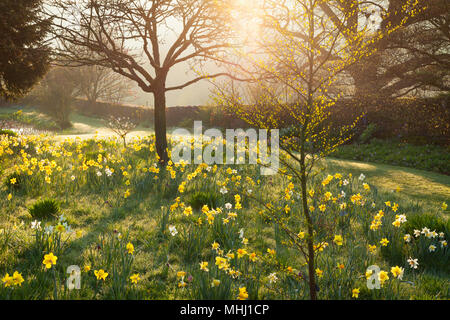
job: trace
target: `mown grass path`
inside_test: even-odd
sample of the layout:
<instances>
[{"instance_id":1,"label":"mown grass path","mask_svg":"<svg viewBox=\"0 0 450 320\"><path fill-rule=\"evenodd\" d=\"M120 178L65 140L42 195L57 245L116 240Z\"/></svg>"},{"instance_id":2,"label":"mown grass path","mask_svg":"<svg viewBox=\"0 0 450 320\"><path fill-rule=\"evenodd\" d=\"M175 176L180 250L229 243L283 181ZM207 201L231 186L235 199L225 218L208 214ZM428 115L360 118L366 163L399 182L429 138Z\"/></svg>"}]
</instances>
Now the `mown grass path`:
<instances>
[{"instance_id":1,"label":"mown grass path","mask_svg":"<svg viewBox=\"0 0 450 320\"><path fill-rule=\"evenodd\" d=\"M344 171L351 172L358 175L363 172L371 183L384 192L391 192L395 190L399 187L400 189L399 196L421 203L439 206L445 201L448 203L450 199L450 176L443 175L431 172L404 167L362 162L328 158L326 161L328 168L332 171Z\"/></svg>"}]
</instances>

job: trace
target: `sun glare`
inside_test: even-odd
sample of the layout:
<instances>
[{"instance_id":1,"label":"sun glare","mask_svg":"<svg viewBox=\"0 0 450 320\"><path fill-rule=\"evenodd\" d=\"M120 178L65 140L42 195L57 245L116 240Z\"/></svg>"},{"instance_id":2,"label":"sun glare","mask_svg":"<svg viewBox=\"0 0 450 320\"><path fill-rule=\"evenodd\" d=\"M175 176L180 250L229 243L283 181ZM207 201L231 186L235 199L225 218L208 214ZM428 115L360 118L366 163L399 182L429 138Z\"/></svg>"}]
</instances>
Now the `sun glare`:
<instances>
[{"instance_id":1,"label":"sun glare","mask_svg":"<svg viewBox=\"0 0 450 320\"><path fill-rule=\"evenodd\" d=\"M234 29L237 36L243 40L247 44L256 41L260 36L261 29L260 26L260 13L261 13L258 2L257 0L234 0L232 7L232 13Z\"/></svg>"}]
</instances>

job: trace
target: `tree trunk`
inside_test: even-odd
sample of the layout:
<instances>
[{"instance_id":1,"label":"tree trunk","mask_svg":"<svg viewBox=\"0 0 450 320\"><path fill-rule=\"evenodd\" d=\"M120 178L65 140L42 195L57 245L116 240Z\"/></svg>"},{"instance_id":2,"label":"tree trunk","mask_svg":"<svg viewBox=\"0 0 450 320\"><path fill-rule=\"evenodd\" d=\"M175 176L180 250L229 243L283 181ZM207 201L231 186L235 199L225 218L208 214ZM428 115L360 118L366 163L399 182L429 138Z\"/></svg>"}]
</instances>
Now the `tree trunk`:
<instances>
[{"instance_id":1,"label":"tree trunk","mask_svg":"<svg viewBox=\"0 0 450 320\"><path fill-rule=\"evenodd\" d=\"M306 163L306 156L305 151L303 146L301 152L301 175L302 197L302 201L303 209L307 224L308 235L307 239L308 251L308 266L309 282L310 300L317 300L317 291L315 275L315 262L314 241L314 237L313 235L314 231L312 222L308 207L307 198L307 191Z\"/></svg>"},{"instance_id":2,"label":"tree trunk","mask_svg":"<svg viewBox=\"0 0 450 320\"><path fill-rule=\"evenodd\" d=\"M155 138L156 150L159 157L159 163L164 166L167 164L168 160L167 144L166 127L166 98L164 89L156 89L153 94L154 94L154 118Z\"/></svg>"}]
</instances>

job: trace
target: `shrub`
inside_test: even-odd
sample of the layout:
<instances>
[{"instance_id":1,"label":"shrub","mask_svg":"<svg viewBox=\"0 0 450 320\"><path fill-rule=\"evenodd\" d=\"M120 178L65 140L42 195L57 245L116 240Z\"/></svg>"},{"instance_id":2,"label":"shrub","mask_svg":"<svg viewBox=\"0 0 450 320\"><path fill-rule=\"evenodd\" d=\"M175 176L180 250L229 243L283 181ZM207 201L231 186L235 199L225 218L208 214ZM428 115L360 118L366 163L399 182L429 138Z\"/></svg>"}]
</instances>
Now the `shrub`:
<instances>
[{"instance_id":1,"label":"shrub","mask_svg":"<svg viewBox=\"0 0 450 320\"><path fill-rule=\"evenodd\" d=\"M76 89L69 69L57 67L51 70L41 82L39 86L35 90L38 98L39 108L40 110L50 116L56 123L60 129L66 129L71 127L72 125L69 119Z\"/></svg>"},{"instance_id":2,"label":"shrub","mask_svg":"<svg viewBox=\"0 0 450 320\"><path fill-rule=\"evenodd\" d=\"M184 128L190 129L193 128L194 123L194 119L188 118L185 119L180 121L178 124L179 127Z\"/></svg>"},{"instance_id":3,"label":"shrub","mask_svg":"<svg viewBox=\"0 0 450 320\"><path fill-rule=\"evenodd\" d=\"M370 141L373 137L374 134L377 130L377 125L375 124L369 124L360 136L359 138L359 142L363 144L370 142Z\"/></svg>"},{"instance_id":4,"label":"shrub","mask_svg":"<svg viewBox=\"0 0 450 320\"><path fill-rule=\"evenodd\" d=\"M111 115L106 120L106 126L114 132L117 136L123 140L124 147L126 147L126 135L132 131L137 127L139 123L135 119L128 117L118 117Z\"/></svg>"},{"instance_id":5,"label":"shrub","mask_svg":"<svg viewBox=\"0 0 450 320\"><path fill-rule=\"evenodd\" d=\"M34 219L42 220L56 217L58 215L60 208L59 210L59 205L57 201L52 199L45 199L39 201L34 204L29 208L29 212Z\"/></svg>"}]
</instances>

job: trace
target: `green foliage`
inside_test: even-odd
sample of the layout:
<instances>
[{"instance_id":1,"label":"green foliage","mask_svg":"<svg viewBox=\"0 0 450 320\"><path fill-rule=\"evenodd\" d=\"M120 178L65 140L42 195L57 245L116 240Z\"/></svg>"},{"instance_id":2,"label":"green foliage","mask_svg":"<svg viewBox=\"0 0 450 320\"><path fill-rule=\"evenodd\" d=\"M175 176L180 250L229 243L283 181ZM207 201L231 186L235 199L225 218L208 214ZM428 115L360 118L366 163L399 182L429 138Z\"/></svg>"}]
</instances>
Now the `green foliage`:
<instances>
[{"instance_id":1,"label":"green foliage","mask_svg":"<svg viewBox=\"0 0 450 320\"><path fill-rule=\"evenodd\" d=\"M159 226L159 232L158 236L159 236L164 239L164 235L168 227L170 211L169 209L165 207L161 207L161 212L159 218L158 224Z\"/></svg>"},{"instance_id":2,"label":"green foliage","mask_svg":"<svg viewBox=\"0 0 450 320\"><path fill-rule=\"evenodd\" d=\"M217 195L215 192L209 191L197 191L193 193L189 197L188 201L189 205L194 209L197 210L201 209L204 205L206 205L210 208L216 208L217 202Z\"/></svg>"},{"instance_id":3,"label":"green foliage","mask_svg":"<svg viewBox=\"0 0 450 320\"><path fill-rule=\"evenodd\" d=\"M33 219L42 220L44 220L54 218L59 214L60 208L59 204L56 200L52 199L42 199L44 200L40 200L35 203L29 208L29 212Z\"/></svg>"},{"instance_id":4,"label":"green foliage","mask_svg":"<svg viewBox=\"0 0 450 320\"><path fill-rule=\"evenodd\" d=\"M429 228L431 231L435 230L438 232L444 232L447 238L450 236L450 221L445 221L441 216L429 213L424 213L420 214L415 214L410 216L407 221L404 225L404 232L412 235L414 232L414 230L421 230L425 227Z\"/></svg>"},{"instance_id":5,"label":"green foliage","mask_svg":"<svg viewBox=\"0 0 450 320\"><path fill-rule=\"evenodd\" d=\"M0 135L7 135L13 137L17 137L18 135L17 133L11 130L8 130L0 129Z\"/></svg>"},{"instance_id":6,"label":"green foliage","mask_svg":"<svg viewBox=\"0 0 450 320\"><path fill-rule=\"evenodd\" d=\"M393 140L389 141L385 141L373 138L369 144L356 144L340 146L331 156L342 159L355 160L370 162L381 163L409 167L446 174L450 174L450 153L449 147L444 147L432 145L421 145L421 146L404 143Z\"/></svg>"},{"instance_id":7,"label":"green foliage","mask_svg":"<svg viewBox=\"0 0 450 320\"><path fill-rule=\"evenodd\" d=\"M96 292L103 291L107 299L117 299L134 298L130 295L132 292L128 286L129 278L131 275L134 258L134 245L128 241L128 234L123 235L116 230L112 233L102 234L99 238L99 242L97 247L90 251L88 258L91 266L95 269L104 269L108 271L110 280L112 283L110 287L106 289L101 286L100 280L96 279ZM133 250L130 251L128 245L132 246Z\"/></svg>"},{"instance_id":8,"label":"green foliage","mask_svg":"<svg viewBox=\"0 0 450 320\"><path fill-rule=\"evenodd\" d=\"M49 22L41 17L38 9L42 4L42 0L2 0L0 3L0 20L2 23L0 26L0 32L2 39L0 46L0 97L8 99L13 99L21 96L28 92L33 85L44 75L48 68L50 49L44 44L44 40L49 29Z\"/></svg>"},{"instance_id":9,"label":"green foliage","mask_svg":"<svg viewBox=\"0 0 450 320\"><path fill-rule=\"evenodd\" d=\"M356 99L340 99L333 108L332 113L330 117L333 121L333 126L339 127L340 124L345 123L352 119L363 111L365 112L364 120L357 127L359 133L363 132L367 123L376 125L378 129L373 133L373 137L384 140L399 139L404 142L418 144L436 144L444 146L449 146L450 127L447 120L450 118L449 97L443 97L433 98L384 98L376 97L376 99L370 98L366 100L360 98Z\"/></svg>"},{"instance_id":10,"label":"green foliage","mask_svg":"<svg viewBox=\"0 0 450 320\"><path fill-rule=\"evenodd\" d=\"M388 237L392 240L387 247L382 247L381 253L388 261L399 265L403 264L408 258L412 257L418 259L419 264L419 268L431 271L446 273L450 272L449 266L450 260L450 253L446 246L442 246L440 240L447 239L450 235L450 221L446 221L440 216L428 213L416 213L408 216L407 222L403 225L400 233L392 229ZM427 235L423 232L425 227L431 232L436 231L436 236ZM406 234L411 235L411 240L408 242L401 238ZM435 251L430 251L431 244L436 247ZM420 231L421 235L415 235L415 230ZM442 232L444 237L439 236ZM391 239L397 239L394 241Z\"/></svg>"},{"instance_id":11,"label":"green foliage","mask_svg":"<svg viewBox=\"0 0 450 320\"><path fill-rule=\"evenodd\" d=\"M23 125L32 127L38 130L48 130L52 131L59 130L60 128L55 121L48 116L33 111L23 112L20 110L16 112L10 113L0 114L0 120L11 121L18 123L19 125Z\"/></svg>"},{"instance_id":12,"label":"green foliage","mask_svg":"<svg viewBox=\"0 0 450 320\"><path fill-rule=\"evenodd\" d=\"M18 172L13 172L12 174L8 175L5 179L4 184L8 189L9 190L23 190L24 188L25 179L26 179L25 175L17 173Z\"/></svg>"},{"instance_id":13,"label":"green foliage","mask_svg":"<svg viewBox=\"0 0 450 320\"><path fill-rule=\"evenodd\" d=\"M418 285L422 288L421 292L413 296L413 299L418 300L425 300L446 299L450 299L450 287L447 281L446 281L441 277L436 275L428 274L424 274L419 277L418 281Z\"/></svg>"},{"instance_id":14,"label":"green foliage","mask_svg":"<svg viewBox=\"0 0 450 320\"><path fill-rule=\"evenodd\" d=\"M180 237L181 239L180 246L183 262L187 263L192 264L198 261L201 257L202 251L206 244L205 241L207 237L207 233L205 229L201 228L197 228L192 226L192 227L183 228L180 232Z\"/></svg>"},{"instance_id":15,"label":"green foliage","mask_svg":"<svg viewBox=\"0 0 450 320\"><path fill-rule=\"evenodd\" d=\"M200 281L193 283L192 288L189 293L192 299L211 300L233 300L232 287L232 283L231 279L215 268L217 267L213 267L211 272L206 277L203 271L196 269L192 270L192 276ZM212 284L213 280L221 281L219 285L215 286ZM212 260L209 265L213 265Z\"/></svg>"},{"instance_id":16,"label":"green foliage","mask_svg":"<svg viewBox=\"0 0 450 320\"><path fill-rule=\"evenodd\" d=\"M92 151L90 152L86 152L85 154L86 160L92 160L97 161L99 156L100 154L101 156L101 157L105 158L107 154L106 151L100 151L102 152L96 151Z\"/></svg>"},{"instance_id":17,"label":"green foliage","mask_svg":"<svg viewBox=\"0 0 450 320\"><path fill-rule=\"evenodd\" d=\"M298 184L294 178L288 179L283 175L262 177L257 166L240 166L237 173L227 172L227 166L209 170L195 165L173 166L169 169L155 166L154 137L133 139L125 150L115 141L92 139L74 143L67 141L56 145L71 155L56 157L47 151L35 153L36 159L54 161L63 170L52 169L51 184L44 181L46 174L36 168L31 175L24 173L27 193L19 197L16 191L4 188L0 202L7 213L0 218L0 278L17 270L25 279L23 286L8 287L0 286L0 298L9 299L111 299L236 299L240 288L245 286L250 299L308 299L307 283L302 279L308 273L303 256L289 246L290 237L283 233L283 227L292 226L295 239L299 231L307 231L305 224L286 220L302 212L298 197ZM429 239L423 236L408 243L403 240L404 234L423 227L445 233L445 240L449 237L445 211L431 199L417 191L424 199L418 204L409 192L389 192L393 187L385 185L385 179L376 180L368 169L366 179L359 181L360 167L348 175L347 168L329 168L316 174L306 187L315 191L314 196L308 196L308 204L314 206L315 244L324 242L328 244L317 256L316 267L324 272L317 282L319 299L351 299L352 288L360 288L359 299L448 299L448 252L441 248L438 239ZM29 227L33 219L23 209L24 204L36 202L39 196L31 193L34 189L60 202L67 220L43 221L39 229ZM389 279L380 290L367 290L364 273L369 265L377 265L389 273ZM66 268L71 265L79 265L82 271L82 290L65 290ZM1 160L1 165L9 173L10 164L21 161L21 148ZM381 208L385 213L382 227L376 231L369 229L370 221ZM43 257L50 252L58 256L57 264L47 271L42 263ZM225 257L231 270L240 271L239 276L227 272L216 264L218 256ZM394 278L390 270L394 265L405 268L402 281ZM396 214L405 214L408 220L398 228L391 226ZM430 175L444 179L434 191L444 196L448 184L445 176ZM419 259L419 269L411 269L406 260L410 257ZM106 280L98 280L93 272L101 269L108 273ZM96 163L82 170L82 165L90 160L96 161L102 153L101 167ZM261 204L273 203L273 215L267 215ZM395 212L385 205L387 200L400 204ZM228 178L227 193L219 193L220 185ZM136 248L133 254L128 253L125 245L131 241ZM35 144L39 150L50 142L43 138ZM343 235L343 245L339 246L333 240L335 235ZM184 214L185 206L196 207L190 216ZM138 273L141 279L138 284L132 283L130 277ZM180 271L186 272L184 289L180 285L183 277L176 275ZM236 209L236 194L240 194L242 209ZM322 183L328 174L335 176L325 187ZM360 193L364 201L353 203L351 199ZM380 246L379 241L385 237L390 241L387 247ZM247 193L252 189L251 196L265 200L259 205ZM208 262L208 271L201 270L199 262ZM435 253L427 251L431 242L437 245ZM373 254L368 251L368 243L378 247ZM184 193L177 190L182 181L186 181ZM214 209L207 212L200 210L205 204ZM114 174L107 176L105 168L114 169ZM274 283L268 279L272 273L278 278ZM211 286L214 279L220 280L219 286ZM370 184L370 190L363 188L362 182ZM211 250L215 241L220 246L215 250ZM141 150L151 150L146 158ZM331 192L331 199L325 200L327 191ZM325 212L320 210L321 203L326 205ZM267 252L268 247L276 252L272 255ZM343 270L337 267L336 263L343 263ZM289 193L289 182L295 185ZM346 209L341 208L340 203L347 203ZM428 173L417 174L423 179ZM170 170L174 170L176 174L171 178ZM84 266L90 266L90 271L84 271ZM128 188L131 194L123 197ZM7 201L9 191L13 197ZM396 184L401 178L392 179ZM291 211L284 211L287 204ZM249 259L254 253L256 260Z\"/></svg>"},{"instance_id":18,"label":"green foliage","mask_svg":"<svg viewBox=\"0 0 450 320\"><path fill-rule=\"evenodd\" d=\"M377 130L377 125L375 124L369 124L360 136L359 138L359 142L363 144L368 143L369 143L371 139L372 139L374 134Z\"/></svg>"}]
</instances>

